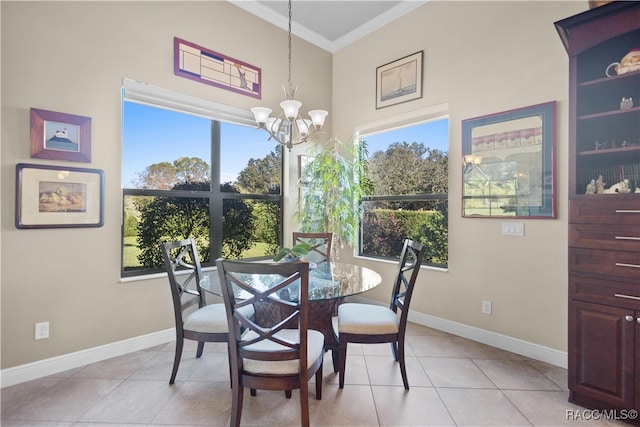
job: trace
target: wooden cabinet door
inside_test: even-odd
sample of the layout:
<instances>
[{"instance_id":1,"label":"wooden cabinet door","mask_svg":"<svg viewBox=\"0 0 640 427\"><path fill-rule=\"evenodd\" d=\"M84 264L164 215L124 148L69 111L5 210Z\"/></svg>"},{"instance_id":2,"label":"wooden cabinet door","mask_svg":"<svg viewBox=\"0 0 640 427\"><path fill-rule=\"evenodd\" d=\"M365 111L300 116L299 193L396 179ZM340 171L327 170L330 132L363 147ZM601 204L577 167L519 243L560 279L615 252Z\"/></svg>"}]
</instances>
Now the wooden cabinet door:
<instances>
[{"instance_id":1,"label":"wooden cabinet door","mask_svg":"<svg viewBox=\"0 0 640 427\"><path fill-rule=\"evenodd\" d=\"M632 310L578 301L569 301L569 385L572 401L599 409L634 408L635 357L636 347L635 339L636 313Z\"/></svg>"}]
</instances>

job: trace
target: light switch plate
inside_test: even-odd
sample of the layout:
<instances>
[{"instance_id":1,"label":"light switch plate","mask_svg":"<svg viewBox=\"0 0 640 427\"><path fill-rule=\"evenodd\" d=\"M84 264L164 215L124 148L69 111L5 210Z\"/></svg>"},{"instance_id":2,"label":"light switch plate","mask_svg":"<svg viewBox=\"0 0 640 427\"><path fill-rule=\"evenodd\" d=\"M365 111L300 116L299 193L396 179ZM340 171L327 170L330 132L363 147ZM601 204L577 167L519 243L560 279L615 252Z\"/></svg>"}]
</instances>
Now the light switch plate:
<instances>
[{"instance_id":1,"label":"light switch plate","mask_svg":"<svg viewBox=\"0 0 640 427\"><path fill-rule=\"evenodd\" d=\"M502 222L502 234L512 236L520 236L520 237L524 236L524 223L518 222Z\"/></svg>"}]
</instances>

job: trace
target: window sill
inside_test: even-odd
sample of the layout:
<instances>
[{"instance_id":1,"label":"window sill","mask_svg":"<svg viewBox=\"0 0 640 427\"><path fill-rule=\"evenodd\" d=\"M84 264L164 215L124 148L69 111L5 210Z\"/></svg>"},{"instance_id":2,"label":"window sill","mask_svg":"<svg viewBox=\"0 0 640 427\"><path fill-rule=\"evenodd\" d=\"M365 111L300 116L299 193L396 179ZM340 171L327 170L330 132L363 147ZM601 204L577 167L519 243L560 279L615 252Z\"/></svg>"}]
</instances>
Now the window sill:
<instances>
[{"instance_id":1,"label":"window sill","mask_svg":"<svg viewBox=\"0 0 640 427\"><path fill-rule=\"evenodd\" d=\"M127 283L158 279L167 278L167 273L155 273L151 274L126 277L121 277L119 280L120 283ZM203 275L208 273L217 271L217 267L213 266L203 267L202 268ZM188 274L188 271L187 271L177 273L178 275L183 274Z\"/></svg>"},{"instance_id":2,"label":"window sill","mask_svg":"<svg viewBox=\"0 0 640 427\"><path fill-rule=\"evenodd\" d=\"M354 255L354 259L377 262L385 264L398 265L398 261L394 260L390 260L378 258L369 257L358 255ZM448 268L424 265L422 265L421 268L422 269L430 270L438 272L446 273L449 271Z\"/></svg>"}]
</instances>

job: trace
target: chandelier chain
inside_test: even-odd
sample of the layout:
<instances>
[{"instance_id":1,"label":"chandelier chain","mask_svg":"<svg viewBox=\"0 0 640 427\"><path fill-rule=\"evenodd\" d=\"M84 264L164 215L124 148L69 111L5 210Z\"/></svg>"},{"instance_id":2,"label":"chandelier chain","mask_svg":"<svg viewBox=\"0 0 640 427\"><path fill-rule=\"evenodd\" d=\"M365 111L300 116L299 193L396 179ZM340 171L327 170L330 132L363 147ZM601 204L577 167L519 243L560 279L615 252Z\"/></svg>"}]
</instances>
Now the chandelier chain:
<instances>
[{"instance_id":1,"label":"chandelier chain","mask_svg":"<svg viewBox=\"0 0 640 427\"><path fill-rule=\"evenodd\" d=\"M255 107L251 109L254 114L256 122L259 128L264 130L270 134L269 138L285 146L290 150L293 146L306 142L309 137L320 130L324 124L328 112L324 110L314 110L307 112L312 120L304 119L299 116L299 109L303 104L295 99L295 93L298 88L294 88L292 80L292 0L289 0L288 5L289 18L288 25L288 88L282 85L287 99L279 104L283 110L279 117L271 117L271 109L263 107Z\"/></svg>"},{"instance_id":2,"label":"chandelier chain","mask_svg":"<svg viewBox=\"0 0 640 427\"><path fill-rule=\"evenodd\" d=\"M292 72L292 4L291 0L289 0L288 9L289 14L288 31L288 88L287 97L291 100L295 95L293 89L292 78L291 80Z\"/></svg>"}]
</instances>

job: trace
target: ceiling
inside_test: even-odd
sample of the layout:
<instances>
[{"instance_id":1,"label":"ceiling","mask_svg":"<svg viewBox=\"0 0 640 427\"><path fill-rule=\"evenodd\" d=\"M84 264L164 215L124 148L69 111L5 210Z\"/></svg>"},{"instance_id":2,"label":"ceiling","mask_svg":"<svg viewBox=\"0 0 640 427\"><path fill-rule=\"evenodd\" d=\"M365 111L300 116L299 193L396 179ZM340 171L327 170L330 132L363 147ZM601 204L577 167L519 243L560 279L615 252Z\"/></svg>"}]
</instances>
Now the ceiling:
<instances>
[{"instance_id":1,"label":"ceiling","mask_svg":"<svg viewBox=\"0 0 640 427\"><path fill-rule=\"evenodd\" d=\"M380 1L372 0L356 0L348 1L326 0L322 1L314 0L294 0L292 4L292 33L297 36L315 45L333 53L419 7L429 0ZM280 0L228 0L233 4L281 28L288 30L288 1Z\"/></svg>"}]
</instances>

